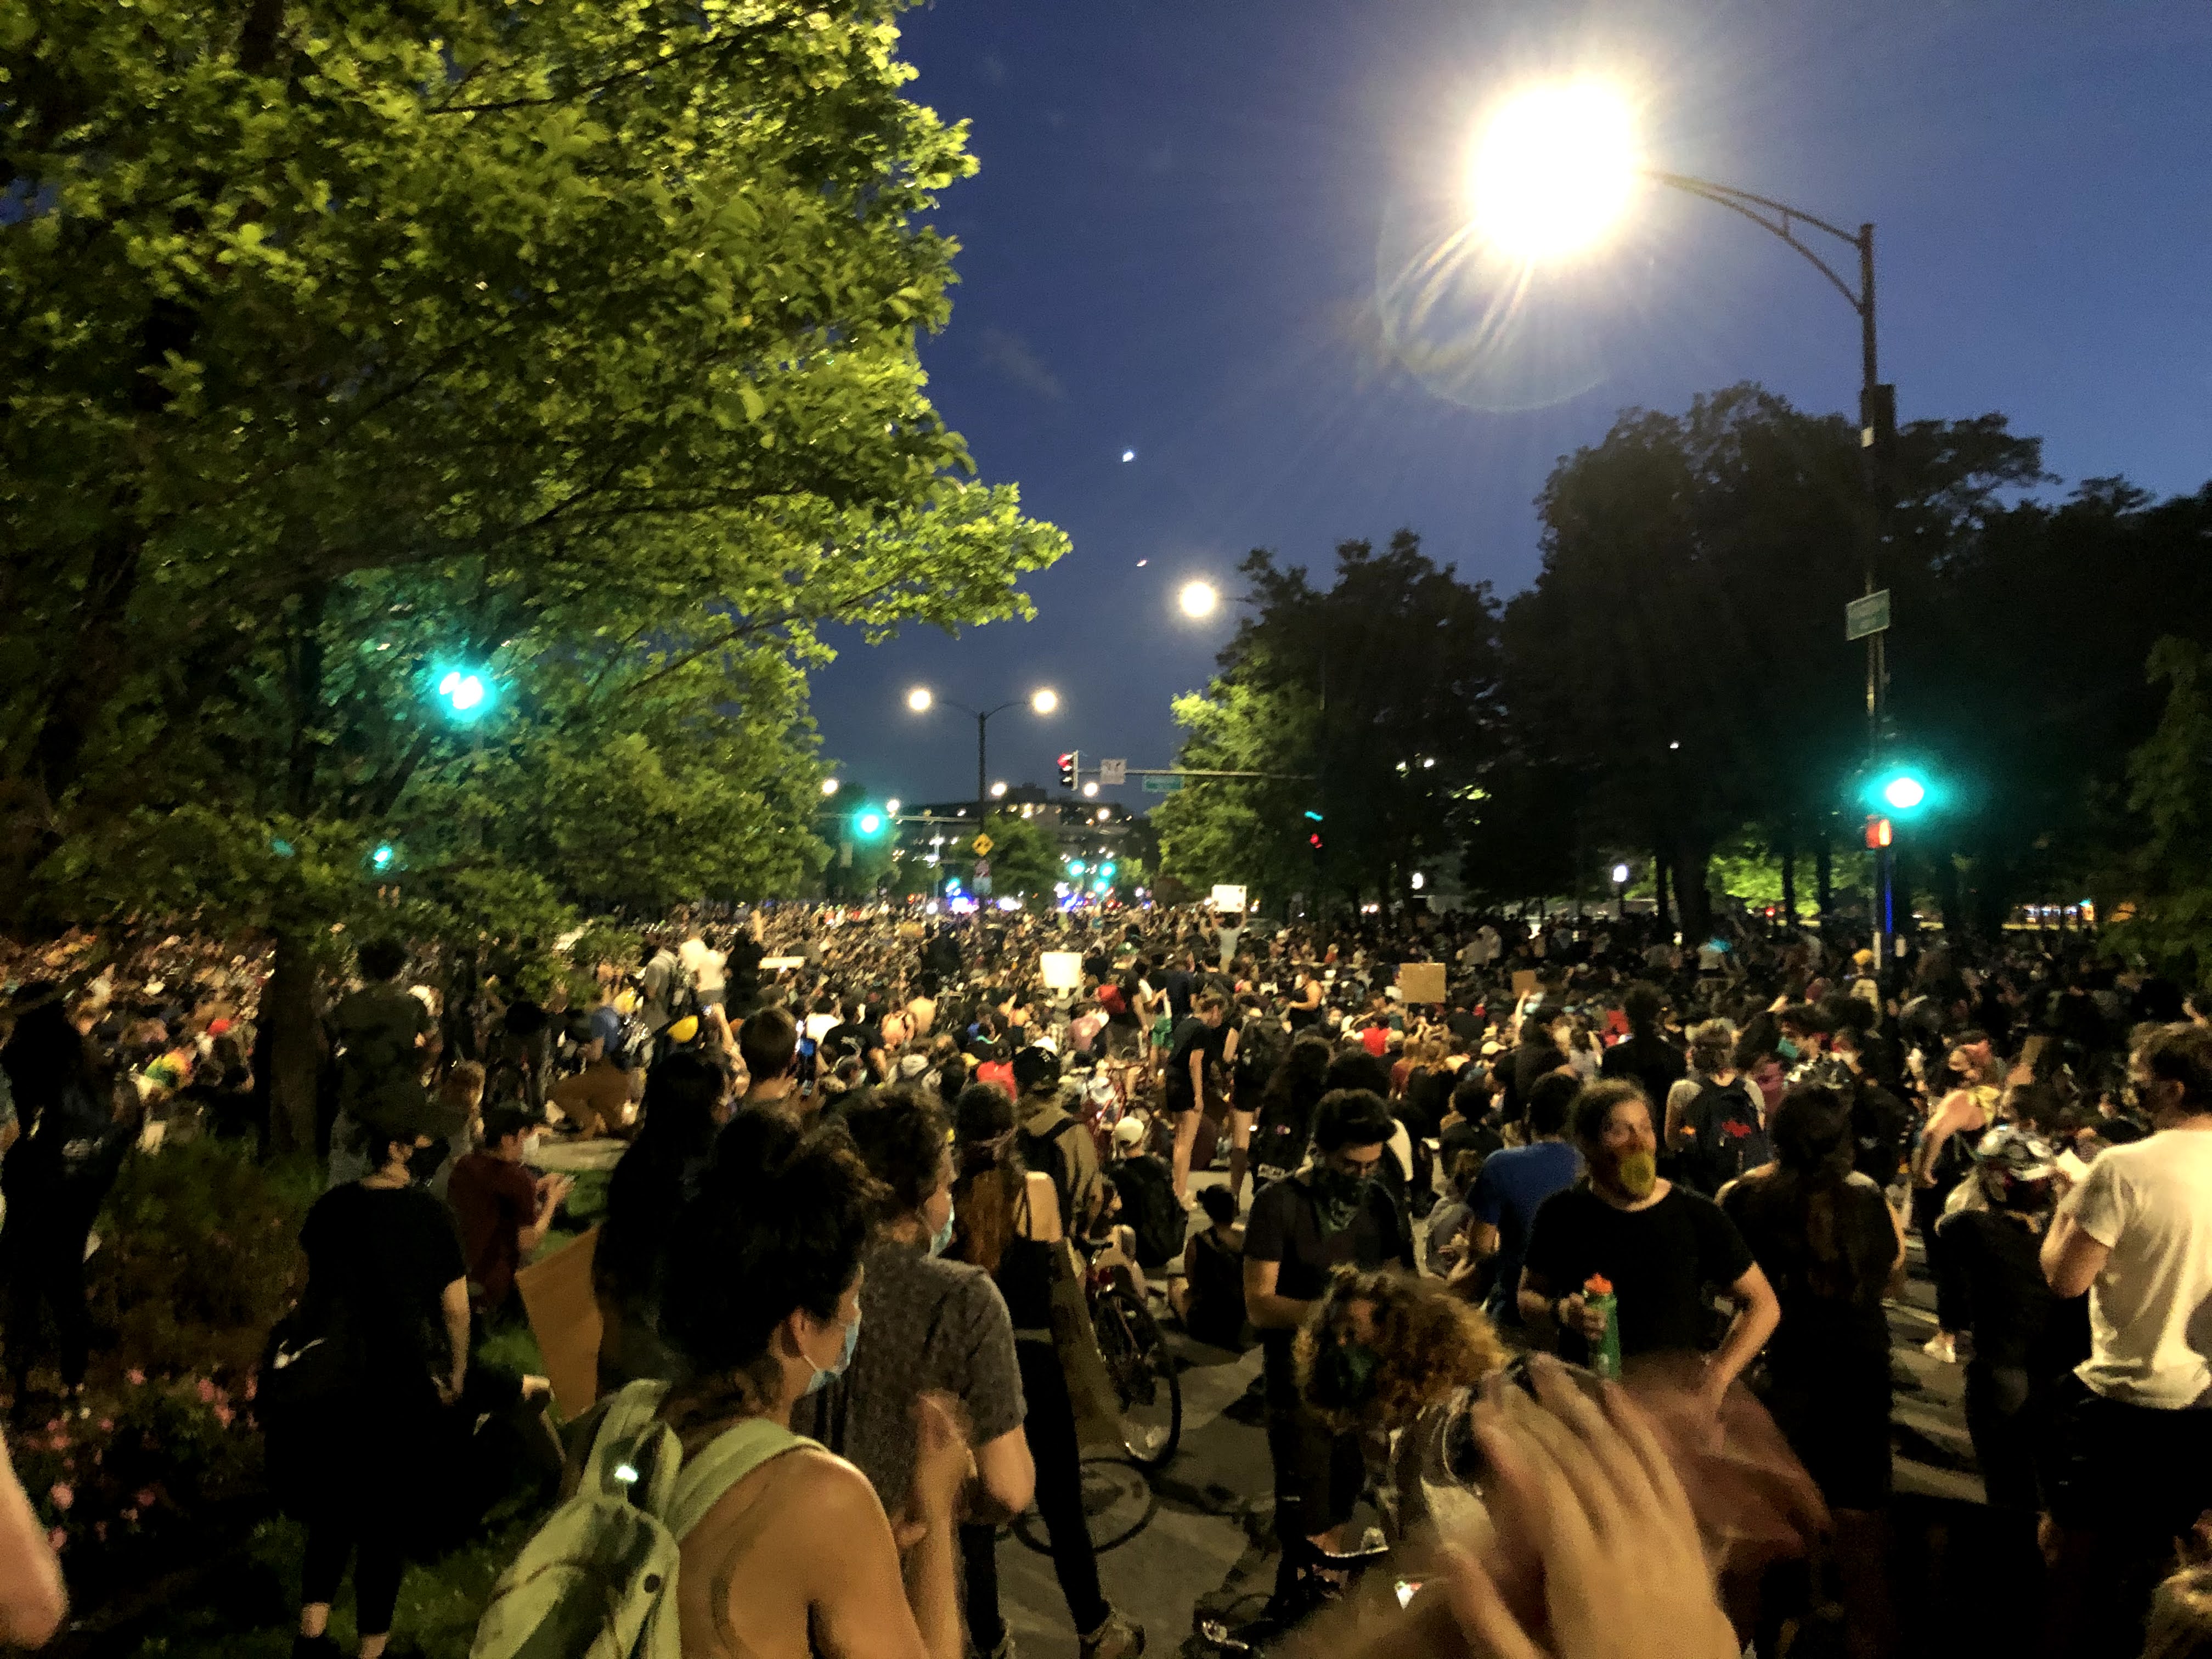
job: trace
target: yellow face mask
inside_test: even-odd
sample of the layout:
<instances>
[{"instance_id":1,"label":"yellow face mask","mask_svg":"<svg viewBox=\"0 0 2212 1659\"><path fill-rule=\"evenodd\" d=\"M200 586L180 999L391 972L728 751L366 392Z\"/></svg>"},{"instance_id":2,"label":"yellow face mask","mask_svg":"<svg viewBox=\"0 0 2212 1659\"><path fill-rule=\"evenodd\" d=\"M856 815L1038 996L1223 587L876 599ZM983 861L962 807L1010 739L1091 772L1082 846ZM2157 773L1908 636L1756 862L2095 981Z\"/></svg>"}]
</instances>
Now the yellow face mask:
<instances>
[{"instance_id":1,"label":"yellow face mask","mask_svg":"<svg viewBox=\"0 0 2212 1659\"><path fill-rule=\"evenodd\" d=\"M1633 1199L1640 1201L1650 1195L1656 1187L1657 1177L1656 1155L1650 1152L1639 1150L1622 1155L1616 1164L1616 1177L1621 1188Z\"/></svg>"}]
</instances>

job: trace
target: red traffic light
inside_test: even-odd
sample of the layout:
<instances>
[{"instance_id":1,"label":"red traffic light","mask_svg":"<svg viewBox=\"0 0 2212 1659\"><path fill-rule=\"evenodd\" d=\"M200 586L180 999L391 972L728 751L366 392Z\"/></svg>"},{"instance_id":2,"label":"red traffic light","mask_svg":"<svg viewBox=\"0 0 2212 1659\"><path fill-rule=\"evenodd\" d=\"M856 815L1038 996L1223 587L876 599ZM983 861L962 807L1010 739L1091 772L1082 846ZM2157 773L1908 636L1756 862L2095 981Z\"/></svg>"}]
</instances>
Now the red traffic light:
<instances>
[{"instance_id":1,"label":"red traffic light","mask_svg":"<svg viewBox=\"0 0 2212 1659\"><path fill-rule=\"evenodd\" d=\"M1311 848L1317 851L1322 850L1323 844L1323 838L1320 833L1316 832L1309 836L1309 843Z\"/></svg>"},{"instance_id":2,"label":"red traffic light","mask_svg":"<svg viewBox=\"0 0 2212 1659\"><path fill-rule=\"evenodd\" d=\"M1865 820L1864 845L1869 849L1877 850L1893 846L1893 830L1892 821L1885 816L1870 815Z\"/></svg>"}]
</instances>

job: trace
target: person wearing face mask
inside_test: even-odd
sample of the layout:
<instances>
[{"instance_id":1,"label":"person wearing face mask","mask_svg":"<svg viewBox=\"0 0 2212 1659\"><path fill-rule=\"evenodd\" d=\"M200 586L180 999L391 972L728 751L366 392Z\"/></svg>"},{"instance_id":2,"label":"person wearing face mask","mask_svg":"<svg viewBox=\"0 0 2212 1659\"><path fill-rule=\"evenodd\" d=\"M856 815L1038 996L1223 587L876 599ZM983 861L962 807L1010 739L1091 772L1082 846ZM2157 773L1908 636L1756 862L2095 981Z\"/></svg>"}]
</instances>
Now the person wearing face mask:
<instances>
[{"instance_id":1,"label":"person wearing face mask","mask_svg":"<svg viewBox=\"0 0 2212 1659\"><path fill-rule=\"evenodd\" d=\"M1389 1192L1376 1177L1395 1126L1382 1097L1369 1090L1340 1089L1322 1097L1315 1109L1311 1159L1296 1174L1264 1188L1254 1200L1244 1240L1243 1279L1247 1315L1263 1346L1268 1444L1274 1480L1276 1533L1282 1553L1275 1588L1261 1620L1264 1628L1288 1628L1328 1599L1340 1576L1331 1560L1345 1548L1341 1534L1362 1487L1363 1455L1358 1437L1334 1431L1305 1404L1299 1391L1294 1353L1295 1334L1338 1267L1373 1269L1392 1261L1409 1273L1415 1270L1411 1248Z\"/></svg>"},{"instance_id":2,"label":"person wearing face mask","mask_svg":"<svg viewBox=\"0 0 2212 1659\"><path fill-rule=\"evenodd\" d=\"M807 1131L778 1114L743 1113L673 1231L659 1311L660 1333L684 1361L682 1378L671 1387L640 1381L629 1389L659 1394L656 1413L691 1459L732 1428L758 1425L761 1452L682 1538L674 1600L685 1659L812 1653L824 1659L960 1659L963 1644L953 1542L956 1512L975 1464L946 1404L927 1396L917 1407L905 1561L881 1503L861 1470L788 1427L809 1399L848 1370L863 1332L864 1255L888 1199L839 1125Z\"/></svg>"},{"instance_id":3,"label":"person wearing face mask","mask_svg":"<svg viewBox=\"0 0 2212 1659\"><path fill-rule=\"evenodd\" d=\"M474 1310L487 1325L505 1322L520 1315L520 1300L513 1294L515 1274L543 1243L560 1206L574 1187L570 1176L551 1174L533 1176L524 1161L541 1133L541 1121L520 1105L498 1105L484 1114L481 1146L457 1161L448 1181L447 1195L459 1228Z\"/></svg>"},{"instance_id":4,"label":"person wearing face mask","mask_svg":"<svg viewBox=\"0 0 2212 1659\"><path fill-rule=\"evenodd\" d=\"M411 1096L358 1103L352 1115L367 1176L325 1193L307 1212L300 1239L310 1267L301 1311L356 1343L358 1382L351 1398L328 1403L313 1423L295 1424L283 1440L272 1429L270 1452L272 1476L307 1529L297 1656L336 1658L337 1645L327 1631L331 1605L349 1559L354 1559L362 1659L378 1659L389 1638L406 1540L420 1533L422 1514L447 1485L450 1408L459 1400L468 1372L470 1309L462 1246L450 1211L424 1185L446 1158L447 1139L461 1127L453 1111L416 1089Z\"/></svg>"},{"instance_id":5,"label":"person wearing face mask","mask_svg":"<svg viewBox=\"0 0 2212 1659\"><path fill-rule=\"evenodd\" d=\"M1735 1312L1718 1347L1704 1362L1698 1391L1703 1405L1717 1413L1728 1389L1770 1338L1780 1319L1779 1304L1741 1234L1714 1203L1657 1176L1656 1134L1650 1105L1638 1085L1610 1080L1583 1089L1571 1109L1571 1132L1586 1162L1586 1179L1543 1201L1532 1224L1518 1293L1520 1310L1533 1340L1577 1363L1587 1363L1591 1344L1603 1336L1603 1316L1588 1305L1583 1288L1595 1276L1613 1285L1623 1360L1656 1353L1698 1353L1703 1347L1705 1288L1719 1286L1735 1304Z\"/></svg>"},{"instance_id":6,"label":"person wearing face mask","mask_svg":"<svg viewBox=\"0 0 2212 1659\"><path fill-rule=\"evenodd\" d=\"M1004 1298L987 1273L945 1255L956 1233L949 1115L940 1102L916 1089L866 1091L846 1109L843 1121L868 1170L888 1189L877 1232L863 1259L862 1331L850 1369L799 1412L811 1436L852 1462L868 1477L896 1525L908 1515L916 1456L912 1425L916 1401L927 1393L945 1395L959 1402L977 1467L977 1480L963 1505L965 1521L995 1525L1024 1511L1034 1492L1035 1467L1023 1430L1024 1397L1012 1323Z\"/></svg>"}]
</instances>

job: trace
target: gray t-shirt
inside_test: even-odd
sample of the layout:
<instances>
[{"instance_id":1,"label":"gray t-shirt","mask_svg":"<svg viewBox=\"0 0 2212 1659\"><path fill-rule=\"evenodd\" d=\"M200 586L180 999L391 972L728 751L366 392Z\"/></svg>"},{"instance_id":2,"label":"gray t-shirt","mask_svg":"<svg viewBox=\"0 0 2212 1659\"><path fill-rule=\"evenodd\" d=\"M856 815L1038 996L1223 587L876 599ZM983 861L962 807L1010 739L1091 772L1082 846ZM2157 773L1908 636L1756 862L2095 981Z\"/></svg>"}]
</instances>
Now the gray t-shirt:
<instances>
[{"instance_id":1,"label":"gray t-shirt","mask_svg":"<svg viewBox=\"0 0 2212 1659\"><path fill-rule=\"evenodd\" d=\"M845 1376L819 1393L811 1414L805 1402L794 1414L793 1427L854 1463L871 1480L888 1514L896 1516L909 1494L915 1455L915 1404L922 1392L944 1392L959 1400L969 1419L972 1445L981 1446L1021 1426L1025 1411L1009 1312L997 1286L981 1268L928 1255L921 1244L887 1243L872 1248L864 1259L860 1334Z\"/></svg>"}]
</instances>

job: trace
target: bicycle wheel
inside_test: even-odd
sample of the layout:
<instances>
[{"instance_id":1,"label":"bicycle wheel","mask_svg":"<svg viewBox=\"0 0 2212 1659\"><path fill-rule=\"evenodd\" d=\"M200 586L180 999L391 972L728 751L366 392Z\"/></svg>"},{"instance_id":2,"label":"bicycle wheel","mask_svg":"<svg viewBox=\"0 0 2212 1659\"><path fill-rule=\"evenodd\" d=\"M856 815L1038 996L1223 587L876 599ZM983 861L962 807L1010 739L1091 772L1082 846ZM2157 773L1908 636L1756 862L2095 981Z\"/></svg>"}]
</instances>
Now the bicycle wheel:
<instances>
[{"instance_id":1,"label":"bicycle wheel","mask_svg":"<svg viewBox=\"0 0 2212 1659\"><path fill-rule=\"evenodd\" d=\"M1092 1306L1092 1319L1101 1353L1115 1391L1121 1434L1127 1456L1147 1470L1164 1468L1176 1450L1182 1428L1182 1406L1179 1379L1171 1351L1156 1321L1128 1287L1114 1284L1099 1291Z\"/></svg>"}]
</instances>

